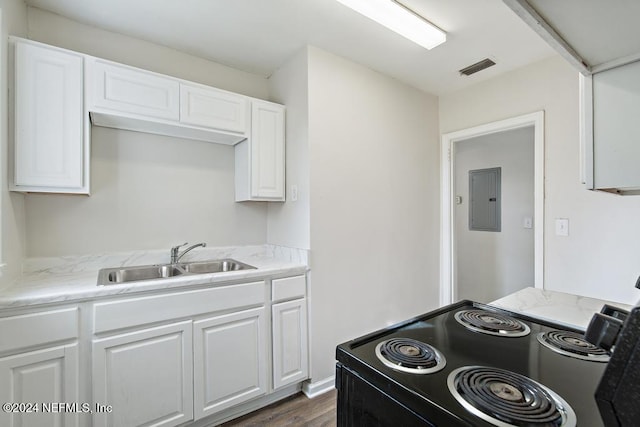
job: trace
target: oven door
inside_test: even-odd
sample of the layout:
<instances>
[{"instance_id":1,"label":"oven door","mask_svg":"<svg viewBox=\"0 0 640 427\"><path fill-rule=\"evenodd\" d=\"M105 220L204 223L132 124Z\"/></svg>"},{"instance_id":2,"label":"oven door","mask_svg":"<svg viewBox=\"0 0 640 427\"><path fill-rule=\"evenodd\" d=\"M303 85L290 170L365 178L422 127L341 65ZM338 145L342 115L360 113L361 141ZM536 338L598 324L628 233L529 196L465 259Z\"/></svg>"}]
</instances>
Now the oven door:
<instances>
[{"instance_id":1,"label":"oven door","mask_svg":"<svg viewBox=\"0 0 640 427\"><path fill-rule=\"evenodd\" d=\"M435 427L433 425L372 385L347 367L337 364L336 373L336 387L338 392L337 409L337 427L346 427L363 426L372 427L395 426L418 427Z\"/></svg>"}]
</instances>

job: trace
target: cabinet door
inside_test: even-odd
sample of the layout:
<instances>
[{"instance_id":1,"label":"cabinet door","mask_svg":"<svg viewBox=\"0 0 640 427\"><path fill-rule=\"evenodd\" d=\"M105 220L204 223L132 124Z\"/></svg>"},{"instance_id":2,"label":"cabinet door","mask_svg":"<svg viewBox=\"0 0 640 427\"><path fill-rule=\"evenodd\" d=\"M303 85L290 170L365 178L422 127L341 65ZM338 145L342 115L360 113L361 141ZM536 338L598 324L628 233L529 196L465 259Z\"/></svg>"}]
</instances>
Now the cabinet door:
<instances>
[{"instance_id":1,"label":"cabinet door","mask_svg":"<svg viewBox=\"0 0 640 427\"><path fill-rule=\"evenodd\" d=\"M85 158L88 159L88 140L85 146L84 131L83 77L83 59L81 55L36 44L15 41L15 109L14 184L11 190L28 191L88 193L88 182L85 178Z\"/></svg>"},{"instance_id":2,"label":"cabinet door","mask_svg":"<svg viewBox=\"0 0 640 427\"><path fill-rule=\"evenodd\" d=\"M194 407L196 419L212 414L266 393L267 389L265 309L262 307L235 313L219 316L194 322Z\"/></svg>"},{"instance_id":3,"label":"cabinet door","mask_svg":"<svg viewBox=\"0 0 640 427\"><path fill-rule=\"evenodd\" d=\"M251 160L250 164L251 172L251 197L258 199L285 200L285 188L284 149L285 145L284 132L284 107L267 102L253 101L252 106L252 122L250 154Z\"/></svg>"},{"instance_id":4,"label":"cabinet door","mask_svg":"<svg viewBox=\"0 0 640 427\"><path fill-rule=\"evenodd\" d=\"M128 333L93 341L93 401L103 405L111 405L113 409L111 413L94 413L94 426L175 426L193 419L192 342L192 325L190 321L186 321L169 325Z\"/></svg>"},{"instance_id":5,"label":"cabinet door","mask_svg":"<svg viewBox=\"0 0 640 427\"><path fill-rule=\"evenodd\" d=\"M592 78L593 84L593 163L593 176L595 188L616 192L618 190L632 194L640 194L640 168L637 163L640 158L640 126L638 122L638 116L640 112L640 60L632 63L594 74Z\"/></svg>"},{"instance_id":6,"label":"cabinet door","mask_svg":"<svg viewBox=\"0 0 640 427\"><path fill-rule=\"evenodd\" d=\"M180 119L182 123L206 127L246 135L248 131L250 104L248 98L241 95L210 88L192 85L180 84Z\"/></svg>"},{"instance_id":7,"label":"cabinet door","mask_svg":"<svg viewBox=\"0 0 640 427\"><path fill-rule=\"evenodd\" d=\"M77 352L77 344L72 344L0 358L0 403L78 403L78 384L77 373L78 369ZM38 412L26 413L19 412L13 413L0 411L0 425L15 427L34 427L38 426L47 427L51 426L66 427L78 425L78 413L62 411L43 412L41 405Z\"/></svg>"},{"instance_id":8,"label":"cabinet door","mask_svg":"<svg viewBox=\"0 0 640 427\"><path fill-rule=\"evenodd\" d=\"M88 65L88 77L92 83L90 102L90 110L96 110L105 109L119 113L127 113L155 118L179 121L179 84L178 80L146 71L120 65L97 59L93 59Z\"/></svg>"},{"instance_id":9,"label":"cabinet door","mask_svg":"<svg viewBox=\"0 0 640 427\"><path fill-rule=\"evenodd\" d=\"M275 389L307 379L308 375L307 313L306 306L306 299L298 299L291 301L275 304L272 307L273 347L273 380Z\"/></svg>"}]
</instances>

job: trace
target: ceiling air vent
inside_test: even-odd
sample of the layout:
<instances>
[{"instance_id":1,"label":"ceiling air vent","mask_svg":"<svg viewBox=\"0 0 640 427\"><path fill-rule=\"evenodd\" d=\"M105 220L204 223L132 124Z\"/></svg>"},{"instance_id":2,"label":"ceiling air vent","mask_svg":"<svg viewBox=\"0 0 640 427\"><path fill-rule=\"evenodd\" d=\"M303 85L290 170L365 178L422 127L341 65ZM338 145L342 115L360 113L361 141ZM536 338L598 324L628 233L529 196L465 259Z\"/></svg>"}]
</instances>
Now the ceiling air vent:
<instances>
[{"instance_id":1,"label":"ceiling air vent","mask_svg":"<svg viewBox=\"0 0 640 427\"><path fill-rule=\"evenodd\" d=\"M496 64L495 62L488 58L487 58L478 62L459 70L460 74L468 76L483 70L492 66Z\"/></svg>"}]
</instances>

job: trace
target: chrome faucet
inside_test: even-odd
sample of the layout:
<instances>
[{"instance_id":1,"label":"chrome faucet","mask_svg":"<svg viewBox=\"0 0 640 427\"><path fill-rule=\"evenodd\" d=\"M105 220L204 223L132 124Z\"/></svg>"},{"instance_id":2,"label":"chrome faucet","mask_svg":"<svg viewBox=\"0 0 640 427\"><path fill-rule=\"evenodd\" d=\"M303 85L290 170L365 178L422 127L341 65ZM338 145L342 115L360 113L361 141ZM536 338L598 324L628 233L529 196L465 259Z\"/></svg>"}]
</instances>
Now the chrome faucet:
<instances>
[{"instance_id":1,"label":"chrome faucet","mask_svg":"<svg viewBox=\"0 0 640 427\"><path fill-rule=\"evenodd\" d=\"M206 243L202 242L202 243L195 244L180 252L179 251L180 248L188 244L188 242L185 242L184 244L176 246L171 248L171 264L175 264L176 263L187 253L197 247L206 247Z\"/></svg>"}]
</instances>

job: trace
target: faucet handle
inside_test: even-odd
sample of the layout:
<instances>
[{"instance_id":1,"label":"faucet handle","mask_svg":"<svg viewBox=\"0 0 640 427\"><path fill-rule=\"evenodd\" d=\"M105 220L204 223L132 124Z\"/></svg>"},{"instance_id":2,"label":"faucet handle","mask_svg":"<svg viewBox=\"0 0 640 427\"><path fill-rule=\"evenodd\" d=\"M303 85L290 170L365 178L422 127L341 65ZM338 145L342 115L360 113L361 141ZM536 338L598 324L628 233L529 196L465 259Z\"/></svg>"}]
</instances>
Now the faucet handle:
<instances>
[{"instance_id":1,"label":"faucet handle","mask_svg":"<svg viewBox=\"0 0 640 427\"><path fill-rule=\"evenodd\" d=\"M175 258L177 257L180 248L187 245L189 243L187 242L183 243L183 244L175 246L171 248L171 261L172 263L175 262Z\"/></svg>"},{"instance_id":2,"label":"faucet handle","mask_svg":"<svg viewBox=\"0 0 640 427\"><path fill-rule=\"evenodd\" d=\"M185 242L185 243L172 247L172 249L178 249L182 247L187 245L188 243L189 242Z\"/></svg>"}]
</instances>

